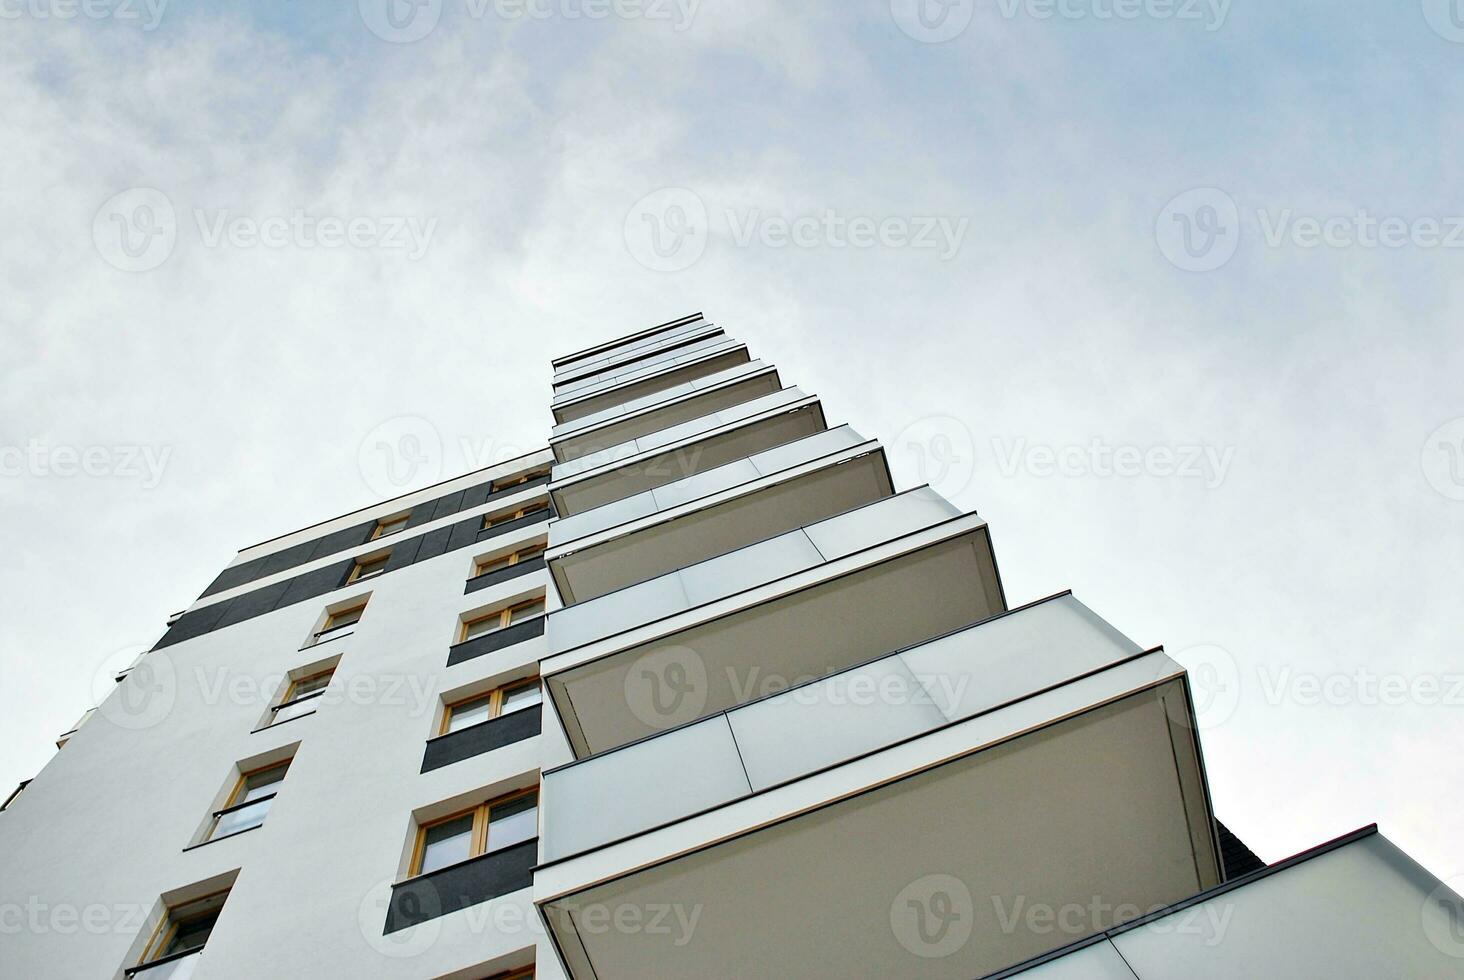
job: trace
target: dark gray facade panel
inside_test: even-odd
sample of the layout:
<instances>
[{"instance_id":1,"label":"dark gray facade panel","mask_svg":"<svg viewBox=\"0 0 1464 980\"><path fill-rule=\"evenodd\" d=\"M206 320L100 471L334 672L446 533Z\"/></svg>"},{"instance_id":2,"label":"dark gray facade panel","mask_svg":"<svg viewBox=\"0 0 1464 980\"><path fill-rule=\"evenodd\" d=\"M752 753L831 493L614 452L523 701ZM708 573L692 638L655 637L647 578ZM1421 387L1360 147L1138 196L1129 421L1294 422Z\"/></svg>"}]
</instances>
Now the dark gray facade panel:
<instances>
[{"instance_id":1,"label":"dark gray facade panel","mask_svg":"<svg viewBox=\"0 0 1464 980\"><path fill-rule=\"evenodd\" d=\"M421 770L424 773L539 735L541 730L542 710L537 707L518 711L432 739L426 745Z\"/></svg>"},{"instance_id":2,"label":"dark gray facade panel","mask_svg":"<svg viewBox=\"0 0 1464 980\"><path fill-rule=\"evenodd\" d=\"M527 640L543 635L546 617L540 616L533 619L454 645L450 648L447 666L451 666L489 654Z\"/></svg>"},{"instance_id":3,"label":"dark gray facade panel","mask_svg":"<svg viewBox=\"0 0 1464 980\"><path fill-rule=\"evenodd\" d=\"M394 885L383 933L389 934L530 886L537 855L537 839L527 841Z\"/></svg>"}]
</instances>

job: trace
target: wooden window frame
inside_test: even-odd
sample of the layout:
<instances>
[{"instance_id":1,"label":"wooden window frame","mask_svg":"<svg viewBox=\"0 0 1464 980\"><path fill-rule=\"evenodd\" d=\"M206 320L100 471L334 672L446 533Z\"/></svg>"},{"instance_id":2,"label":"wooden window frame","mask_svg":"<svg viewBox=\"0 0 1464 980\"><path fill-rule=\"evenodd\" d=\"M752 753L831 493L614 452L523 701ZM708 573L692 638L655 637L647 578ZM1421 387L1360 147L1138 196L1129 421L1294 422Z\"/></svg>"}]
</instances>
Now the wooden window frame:
<instances>
[{"instance_id":1,"label":"wooden window frame","mask_svg":"<svg viewBox=\"0 0 1464 980\"><path fill-rule=\"evenodd\" d=\"M184 922L189 920L175 918L174 913L177 909L199 904L222 895L226 899L232 888L226 888L177 905L165 907L164 914L154 928L139 960L135 967L150 966L165 958L160 952L167 948ZM223 901L213 913L216 918L223 910ZM129 977L136 970L127 970ZM202 946L198 947L199 951L207 946ZM171 956L183 954L168 954Z\"/></svg>"},{"instance_id":2,"label":"wooden window frame","mask_svg":"<svg viewBox=\"0 0 1464 980\"><path fill-rule=\"evenodd\" d=\"M546 597L542 594L535 598L524 600L509 606L461 622L458 643L466 642L477 637L468 635L472 627L496 617L500 619L498 628L487 632L497 632L507 628L515 623L513 614L526 608L537 605L545 605L547 610ZM487 633L477 635L489 635Z\"/></svg>"},{"instance_id":3,"label":"wooden window frame","mask_svg":"<svg viewBox=\"0 0 1464 980\"><path fill-rule=\"evenodd\" d=\"M369 540L376 540L397 534L406 529L407 523L412 515L412 511L407 511L391 517L379 519Z\"/></svg>"},{"instance_id":4,"label":"wooden window frame","mask_svg":"<svg viewBox=\"0 0 1464 980\"><path fill-rule=\"evenodd\" d=\"M357 558L355 562L346 584L351 584L376 578L385 573L392 553L389 549L385 551ZM380 568L362 575L364 568L380 564Z\"/></svg>"},{"instance_id":5,"label":"wooden window frame","mask_svg":"<svg viewBox=\"0 0 1464 980\"><path fill-rule=\"evenodd\" d=\"M279 779L273 785L278 786L283 783L293 762L293 755L288 758L253 768L247 771L241 771L224 805L212 813L210 826L205 841L220 839L215 836L221 817L235 809L274 799L279 794L277 789L246 803L241 803L240 798L245 790L249 777L276 769L284 770ZM232 836L232 833L243 833L242 829L223 836Z\"/></svg>"},{"instance_id":6,"label":"wooden window frame","mask_svg":"<svg viewBox=\"0 0 1464 980\"><path fill-rule=\"evenodd\" d=\"M529 502L517 508L489 514L484 516L481 530L486 530L512 520L520 519L531 514L549 509L549 501L547 497L538 500Z\"/></svg>"},{"instance_id":7,"label":"wooden window frame","mask_svg":"<svg viewBox=\"0 0 1464 980\"><path fill-rule=\"evenodd\" d=\"M503 717L503 702L506 694L531 686L538 686L542 692L542 679L537 676L507 683L489 691L461 698L446 705L438 732L439 736L448 735L453 712L464 705L489 698L489 714L484 723Z\"/></svg>"},{"instance_id":8,"label":"wooden window frame","mask_svg":"<svg viewBox=\"0 0 1464 980\"><path fill-rule=\"evenodd\" d=\"M479 559L474 564L474 578L505 567L511 567L522 562L544 554L547 550L547 541L522 546L518 550L505 554ZM489 565L496 566L492 568L484 568Z\"/></svg>"},{"instance_id":9,"label":"wooden window frame","mask_svg":"<svg viewBox=\"0 0 1464 980\"><path fill-rule=\"evenodd\" d=\"M278 711L300 702L316 698L326 693L330 681L328 678L326 685L304 695L297 695L296 692L302 683L324 676L332 679L336 668L336 663L328 667L290 679L283 698L270 709L270 725L278 724Z\"/></svg>"},{"instance_id":10,"label":"wooden window frame","mask_svg":"<svg viewBox=\"0 0 1464 980\"><path fill-rule=\"evenodd\" d=\"M539 478L551 475L552 471L551 466L545 465L521 472L522 473L499 480L491 481L491 492L496 493L516 486L520 486Z\"/></svg>"},{"instance_id":11,"label":"wooden window frame","mask_svg":"<svg viewBox=\"0 0 1464 980\"><path fill-rule=\"evenodd\" d=\"M369 599L340 609L334 612L327 612L324 624L314 635L316 642L319 642L321 638L332 631L356 625L363 618ZM349 623L334 625L336 620L352 612L360 613L355 620Z\"/></svg>"},{"instance_id":12,"label":"wooden window frame","mask_svg":"<svg viewBox=\"0 0 1464 980\"><path fill-rule=\"evenodd\" d=\"M471 814L473 818L468 857L464 861L475 859L487 853L487 838L492 808L499 807L531 795L538 796L540 787L536 786L505 795L437 819L418 825L409 870L408 879L422 875L421 867L425 856L427 831L435 827L456 820ZM539 808L537 799L534 807Z\"/></svg>"}]
</instances>

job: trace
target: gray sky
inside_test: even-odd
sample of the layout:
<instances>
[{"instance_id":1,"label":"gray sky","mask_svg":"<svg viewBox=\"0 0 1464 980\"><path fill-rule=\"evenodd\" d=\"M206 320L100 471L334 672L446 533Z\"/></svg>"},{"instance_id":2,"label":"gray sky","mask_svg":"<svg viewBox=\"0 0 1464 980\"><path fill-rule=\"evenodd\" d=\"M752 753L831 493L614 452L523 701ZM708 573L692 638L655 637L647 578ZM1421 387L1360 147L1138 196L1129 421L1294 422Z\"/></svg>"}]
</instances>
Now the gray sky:
<instances>
[{"instance_id":1,"label":"gray sky","mask_svg":"<svg viewBox=\"0 0 1464 980\"><path fill-rule=\"evenodd\" d=\"M551 355L700 309L860 431L890 443L902 487L927 479L989 519L1010 600L1018 604L1067 588L1143 645L1163 645L1194 672L1217 813L1270 861L1372 821L1443 878L1463 873L1464 573L1464 190L1460 190L1464 40L1442 1L1214 3L994 0L917 11L903 0L835 5L539 0L526 17L511 0L427 0L394 29L375 0L235 10L233 4L132 2L112 16L60 19L66 0L0 0L0 332L0 499L6 516L0 598L0 785L35 775L53 752L50 741L94 702L98 670L153 639L241 547L400 491L374 447L413 434L423 448L414 486L544 444Z\"/></svg>"}]
</instances>

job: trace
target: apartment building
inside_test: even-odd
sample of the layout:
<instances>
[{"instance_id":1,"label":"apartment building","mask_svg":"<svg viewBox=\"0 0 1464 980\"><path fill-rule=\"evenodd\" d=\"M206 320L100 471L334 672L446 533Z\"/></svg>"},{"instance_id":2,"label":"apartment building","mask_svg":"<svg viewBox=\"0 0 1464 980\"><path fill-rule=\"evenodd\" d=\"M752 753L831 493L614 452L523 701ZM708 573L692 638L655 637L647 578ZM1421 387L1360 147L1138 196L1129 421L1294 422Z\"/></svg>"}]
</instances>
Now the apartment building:
<instances>
[{"instance_id":1,"label":"apartment building","mask_svg":"<svg viewBox=\"0 0 1464 980\"><path fill-rule=\"evenodd\" d=\"M0 976L163 980L315 976L423 978L894 977L1144 980L1201 977L1464 977L1464 902L1371 827L1266 867L1214 814L1188 676L1162 649L1142 649L1071 594L1008 599L988 524L924 487L896 487L883 448L698 313L555 359L548 448L243 550L130 669L0 815Z\"/></svg>"}]
</instances>

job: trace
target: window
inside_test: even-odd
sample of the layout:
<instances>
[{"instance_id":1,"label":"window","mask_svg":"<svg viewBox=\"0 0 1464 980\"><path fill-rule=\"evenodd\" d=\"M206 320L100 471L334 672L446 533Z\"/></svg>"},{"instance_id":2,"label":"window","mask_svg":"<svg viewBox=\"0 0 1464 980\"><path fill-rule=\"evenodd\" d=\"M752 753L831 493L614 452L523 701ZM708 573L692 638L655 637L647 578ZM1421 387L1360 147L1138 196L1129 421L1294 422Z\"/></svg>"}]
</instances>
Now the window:
<instances>
[{"instance_id":1,"label":"window","mask_svg":"<svg viewBox=\"0 0 1464 980\"><path fill-rule=\"evenodd\" d=\"M484 803L471 810L437 821L420 826L411 867L411 876L428 873L453 864L533 839L537 836L537 789Z\"/></svg>"},{"instance_id":2,"label":"window","mask_svg":"<svg viewBox=\"0 0 1464 980\"><path fill-rule=\"evenodd\" d=\"M333 638L349 627L360 621L367 604L365 600L358 604L327 614L324 624L320 630L314 634L316 642Z\"/></svg>"},{"instance_id":3,"label":"window","mask_svg":"<svg viewBox=\"0 0 1464 980\"><path fill-rule=\"evenodd\" d=\"M518 474L492 482L492 492L497 492L528 483L534 480L549 476L551 471L549 467L546 466Z\"/></svg>"},{"instance_id":4,"label":"window","mask_svg":"<svg viewBox=\"0 0 1464 980\"><path fill-rule=\"evenodd\" d=\"M545 600L541 597L523 603L480 616L464 622L461 631L460 643L509 627L508 626L545 614Z\"/></svg>"},{"instance_id":5,"label":"window","mask_svg":"<svg viewBox=\"0 0 1464 980\"><path fill-rule=\"evenodd\" d=\"M398 533L406 528L411 513L407 512L395 516L379 520L373 533L371 539L374 540Z\"/></svg>"},{"instance_id":6,"label":"window","mask_svg":"<svg viewBox=\"0 0 1464 980\"><path fill-rule=\"evenodd\" d=\"M163 978L191 976L189 957L202 951L214 928L228 894L224 891L169 908L148 942L139 965L126 971L128 977L139 977L145 980L163 980Z\"/></svg>"},{"instance_id":7,"label":"window","mask_svg":"<svg viewBox=\"0 0 1464 980\"><path fill-rule=\"evenodd\" d=\"M546 549L545 544L541 542L523 547L517 551L504 555L481 559L475 564L474 577L483 575L509 567L542 555Z\"/></svg>"},{"instance_id":8,"label":"window","mask_svg":"<svg viewBox=\"0 0 1464 980\"><path fill-rule=\"evenodd\" d=\"M348 584L375 577L385 572L391 555L390 550L370 556L357 559L354 567L348 579Z\"/></svg>"},{"instance_id":9,"label":"window","mask_svg":"<svg viewBox=\"0 0 1464 980\"><path fill-rule=\"evenodd\" d=\"M547 500L540 500L533 503L527 504L515 510L509 510L485 516L484 520L483 529L491 528L529 515L547 510L549 505Z\"/></svg>"},{"instance_id":10,"label":"window","mask_svg":"<svg viewBox=\"0 0 1464 980\"><path fill-rule=\"evenodd\" d=\"M214 813L214 822L206 839L214 840L261 826L290 764L290 759L282 762L241 774L224 807Z\"/></svg>"},{"instance_id":11,"label":"window","mask_svg":"<svg viewBox=\"0 0 1464 980\"><path fill-rule=\"evenodd\" d=\"M447 734L521 710L529 708L542 703L542 689L538 677L502 687L495 690L447 705L439 734Z\"/></svg>"},{"instance_id":12,"label":"window","mask_svg":"<svg viewBox=\"0 0 1464 980\"><path fill-rule=\"evenodd\" d=\"M271 708L272 716L268 724L272 725L313 713L318 706L316 699L324 694L333 676L334 665L306 676L291 679L279 704Z\"/></svg>"}]
</instances>

